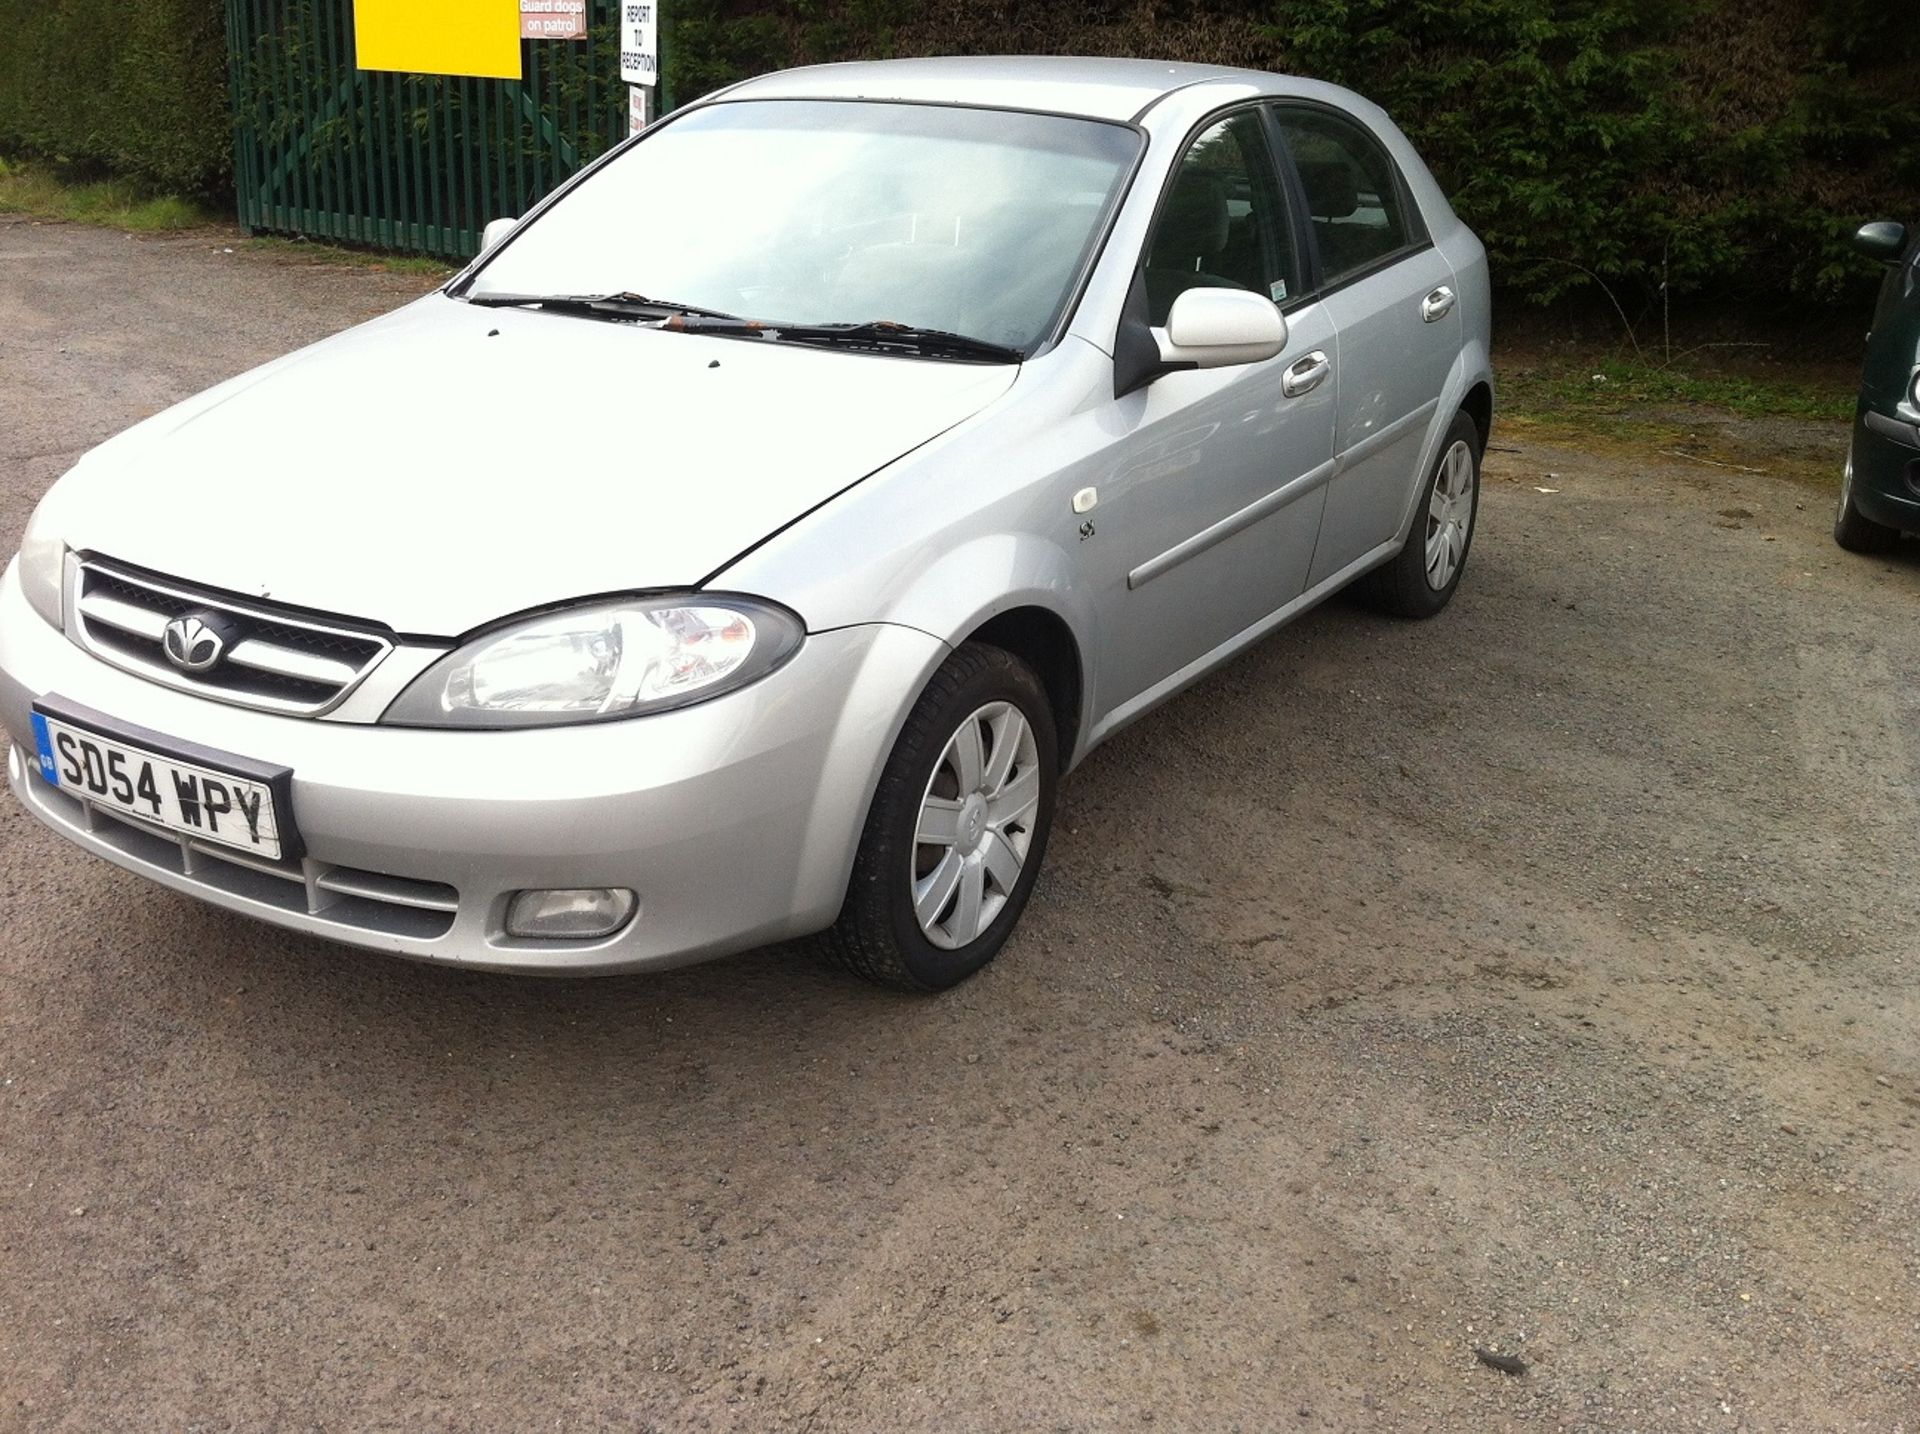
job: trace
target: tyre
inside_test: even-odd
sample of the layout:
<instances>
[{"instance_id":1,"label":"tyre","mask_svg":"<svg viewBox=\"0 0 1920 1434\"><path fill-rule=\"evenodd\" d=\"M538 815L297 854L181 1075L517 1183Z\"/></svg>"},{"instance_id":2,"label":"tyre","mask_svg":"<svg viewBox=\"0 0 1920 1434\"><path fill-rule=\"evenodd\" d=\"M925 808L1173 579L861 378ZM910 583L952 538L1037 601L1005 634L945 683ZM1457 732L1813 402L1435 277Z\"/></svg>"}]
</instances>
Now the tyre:
<instances>
[{"instance_id":1,"label":"tyre","mask_svg":"<svg viewBox=\"0 0 1920 1434\"><path fill-rule=\"evenodd\" d=\"M1442 443L1439 458L1422 491L1416 515L1405 545L1396 557L1363 577L1357 590L1364 601L1381 612L1408 618L1426 618L1438 613L1448 604L1463 574L1474 531L1480 487L1481 435L1471 415L1457 414Z\"/></svg>"},{"instance_id":2,"label":"tyre","mask_svg":"<svg viewBox=\"0 0 1920 1434\"><path fill-rule=\"evenodd\" d=\"M1852 494L1853 462L1850 450L1845 466L1834 524L1834 539L1839 546L1852 552L1870 554L1887 552L1897 544L1900 536L1899 530L1876 522L1863 515L1854 503Z\"/></svg>"},{"instance_id":3,"label":"tyre","mask_svg":"<svg viewBox=\"0 0 1920 1434\"><path fill-rule=\"evenodd\" d=\"M1016 656L995 646L967 642L938 669L911 711L883 772L866 823L841 915L819 941L828 959L869 980L910 990L933 991L956 985L990 961L1006 941L1024 908L1042 860L1053 814L1058 775L1056 728L1046 691L1033 671Z\"/></svg>"}]
</instances>

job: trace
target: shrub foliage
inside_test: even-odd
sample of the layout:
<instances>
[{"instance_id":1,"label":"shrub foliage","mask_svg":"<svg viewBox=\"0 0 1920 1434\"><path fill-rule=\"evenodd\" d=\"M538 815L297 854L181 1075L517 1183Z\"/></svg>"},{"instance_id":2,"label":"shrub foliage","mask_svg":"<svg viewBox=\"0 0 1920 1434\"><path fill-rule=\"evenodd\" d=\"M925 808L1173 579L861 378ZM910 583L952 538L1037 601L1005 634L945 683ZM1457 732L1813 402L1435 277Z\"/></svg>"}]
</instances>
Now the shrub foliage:
<instances>
[{"instance_id":1,"label":"shrub foliage","mask_svg":"<svg viewBox=\"0 0 1920 1434\"><path fill-rule=\"evenodd\" d=\"M121 175L149 188L208 198L225 197L230 151L224 9L217 0L0 0L0 148L59 161L79 168Z\"/></svg>"}]
</instances>

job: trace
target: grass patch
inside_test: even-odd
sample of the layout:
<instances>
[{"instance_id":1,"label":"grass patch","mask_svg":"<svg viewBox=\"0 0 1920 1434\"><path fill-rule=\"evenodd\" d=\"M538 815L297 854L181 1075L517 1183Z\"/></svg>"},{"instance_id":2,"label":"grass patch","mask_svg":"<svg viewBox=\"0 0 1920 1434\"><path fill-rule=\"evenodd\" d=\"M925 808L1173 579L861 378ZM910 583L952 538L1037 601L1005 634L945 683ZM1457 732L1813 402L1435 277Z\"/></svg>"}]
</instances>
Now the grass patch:
<instances>
[{"instance_id":1,"label":"grass patch","mask_svg":"<svg viewBox=\"0 0 1920 1434\"><path fill-rule=\"evenodd\" d=\"M1526 415L1615 431L1654 417L1658 410L1690 407L1717 410L1740 417L1846 421L1853 414L1858 388L1822 374L1772 375L1690 369L1681 365L1655 366L1614 358L1577 364L1566 362L1517 366L1501 373L1501 404Z\"/></svg>"},{"instance_id":2,"label":"grass patch","mask_svg":"<svg viewBox=\"0 0 1920 1434\"><path fill-rule=\"evenodd\" d=\"M19 213L45 219L92 224L139 233L175 232L218 223L218 218L197 205L177 197L148 195L124 180L108 180L77 183L64 180L52 167L0 159L0 213ZM355 267L440 281L451 275L456 269L433 258L354 250L297 239L261 237L245 241L244 248L305 264Z\"/></svg>"},{"instance_id":3,"label":"grass patch","mask_svg":"<svg viewBox=\"0 0 1920 1434\"><path fill-rule=\"evenodd\" d=\"M199 206L175 196L147 194L121 179L69 184L49 169L0 159L0 213L21 213L49 219L92 224L138 233L172 232L207 225L213 218Z\"/></svg>"},{"instance_id":4,"label":"grass patch","mask_svg":"<svg viewBox=\"0 0 1920 1434\"><path fill-rule=\"evenodd\" d=\"M261 236L247 240L243 247L250 251L281 257L291 262L320 266L365 268L375 271L443 280L456 272L456 268L439 259L351 249L302 239Z\"/></svg>"},{"instance_id":5,"label":"grass patch","mask_svg":"<svg viewBox=\"0 0 1920 1434\"><path fill-rule=\"evenodd\" d=\"M1776 477L1830 486L1845 449L1845 426L1857 403L1856 381L1841 367L1756 366L1757 371L1688 368L1685 360L1666 366L1556 354L1548 359L1529 357L1500 364L1496 439L1561 446L1625 461L1650 461L1743 475Z\"/></svg>"}]
</instances>

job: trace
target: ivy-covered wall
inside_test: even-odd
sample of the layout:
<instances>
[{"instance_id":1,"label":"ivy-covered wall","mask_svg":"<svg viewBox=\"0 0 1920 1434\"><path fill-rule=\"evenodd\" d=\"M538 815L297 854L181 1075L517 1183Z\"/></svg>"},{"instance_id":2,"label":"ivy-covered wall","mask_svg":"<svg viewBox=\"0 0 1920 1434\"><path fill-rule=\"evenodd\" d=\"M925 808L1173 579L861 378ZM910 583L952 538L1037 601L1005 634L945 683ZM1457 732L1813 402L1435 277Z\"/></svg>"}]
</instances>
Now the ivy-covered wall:
<instances>
[{"instance_id":1,"label":"ivy-covered wall","mask_svg":"<svg viewBox=\"0 0 1920 1434\"><path fill-rule=\"evenodd\" d=\"M1803 304L1857 308L1874 276L1845 249L1845 237L1861 219L1889 215L1920 223L1920 34L1911 3L1872 0L792 0L666 0L673 23L670 77L683 101L770 67L838 59L917 54L1023 52L1151 55L1307 73L1347 84L1384 104L1408 131L1494 254L1498 279L1508 296L1547 299L1602 278L1645 302L1666 284L1673 299L1735 303L1763 317ZM0 148L104 166L164 188L224 196L229 149L222 0L0 0Z\"/></svg>"}]
</instances>

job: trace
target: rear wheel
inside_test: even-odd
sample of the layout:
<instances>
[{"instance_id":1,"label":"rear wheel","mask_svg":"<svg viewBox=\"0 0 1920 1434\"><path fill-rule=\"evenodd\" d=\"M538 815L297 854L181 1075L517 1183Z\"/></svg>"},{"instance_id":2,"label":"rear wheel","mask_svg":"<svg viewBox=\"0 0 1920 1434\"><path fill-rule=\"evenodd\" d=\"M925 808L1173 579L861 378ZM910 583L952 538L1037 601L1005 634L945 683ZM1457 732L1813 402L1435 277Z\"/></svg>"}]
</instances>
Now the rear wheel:
<instances>
[{"instance_id":1,"label":"rear wheel","mask_svg":"<svg viewBox=\"0 0 1920 1434\"><path fill-rule=\"evenodd\" d=\"M1834 537L1837 544L1847 550L1859 553L1883 553L1892 549L1900 538L1899 530L1873 521L1862 514L1853 501L1853 459L1850 451L1845 465L1834 525Z\"/></svg>"},{"instance_id":2,"label":"rear wheel","mask_svg":"<svg viewBox=\"0 0 1920 1434\"><path fill-rule=\"evenodd\" d=\"M1009 937L1037 876L1052 818L1058 767L1055 727L1045 689L1030 668L1002 648L968 642L941 665L909 716L876 790L841 916L820 941L831 960L873 981L926 992L952 986L986 965Z\"/></svg>"},{"instance_id":3,"label":"rear wheel","mask_svg":"<svg viewBox=\"0 0 1920 1434\"><path fill-rule=\"evenodd\" d=\"M1470 414L1457 414L1443 442L1440 457L1421 494L1419 506L1406 543L1397 556L1361 579L1357 592L1376 610L1413 619L1433 616L1448 604L1461 579L1473 536L1480 486L1481 439L1478 428Z\"/></svg>"}]
</instances>

